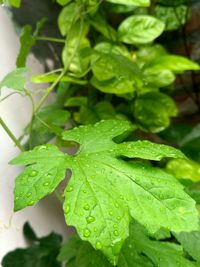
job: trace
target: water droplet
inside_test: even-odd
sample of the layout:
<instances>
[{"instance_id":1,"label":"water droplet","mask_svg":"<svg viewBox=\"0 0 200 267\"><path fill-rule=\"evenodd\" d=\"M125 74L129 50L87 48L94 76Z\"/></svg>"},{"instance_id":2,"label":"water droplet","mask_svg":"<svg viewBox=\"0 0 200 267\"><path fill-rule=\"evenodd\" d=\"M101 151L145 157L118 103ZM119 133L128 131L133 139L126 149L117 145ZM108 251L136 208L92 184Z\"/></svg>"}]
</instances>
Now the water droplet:
<instances>
[{"instance_id":1,"label":"water droplet","mask_svg":"<svg viewBox=\"0 0 200 267\"><path fill-rule=\"evenodd\" d=\"M115 230L114 233L115 236L118 236L119 234L118 230Z\"/></svg>"},{"instance_id":2,"label":"water droplet","mask_svg":"<svg viewBox=\"0 0 200 267\"><path fill-rule=\"evenodd\" d=\"M124 198L121 194L120 199L124 200Z\"/></svg>"},{"instance_id":3,"label":"water droplet","mask_svg":"<svg viewBox=\"0 0 200 267\"><path fill-rule=\"evenodd\" d=\"M34 170L32 170L29 174L30 177L35 177L38 173L38 171Z\"/></svg>"},{"instance_id":4,"label":"water droplet","mask_svg":"<svg viewBox=\"0 0 200 267\"><path fill-rule=\"evenodd\" d=\"M65 214L68 214L70 211L70 206L68 205L66 205L64 209Z\"/></svg>"},{"instance_id":5,"label":"water droplet","mask_svg":"<svg viewBox=\"0 0 200 267\"><path fill-rule=\"evenodd\" d=\"M27 197L29 197L33 194L29 192L29 193L26 194Z\"/></svg>"},{"instance_id":6,"label":"water droplet","mask_svg":"<svg viewBox=\"0 0 200 267\"><path fill-rule=\"evenodd\" d=\"M27 204L30 206L34 204L34 201L31 201Z\"/></svg>"},{"instance_id":7,"label":"water droplet","mask_svg":"<svg viewBox=\"0 0 200 267\"><path fill-rule=\"evenodd\" d=\"M72 192L73 190L73 186L67 186L67 192Z\"/></svg>"},{"instance_id":8,"label":"water droplet","mask_svg":"<svg viewBox=\"0 0 200 267\"><path fill-rule=\"evenodd\" d=\"M117 228L117 225L115 224L114 223L113 228Z\"/></svg>"},{"instance_id":9,"label":"water droplet","mask_svg":"<svg viewBox=\"0 0 200 267\"><path fill-rule=\"evenodd\" d=\"M118 215L117 220L120 221L121 219L120 215L119 217Z\"/></svg>"},{"instance_id":10,"label":"water droplet","mask_svg":"<svg viewBox=\"0 0 200 267\"><path fill-rule=\"evenodd\" d=\"M49 172L47 175L47 178L51 178L52 176L51 172L50 174Z\"/></svg>"},{"instance_id":11,"label":"water droplet","mask_svg":"<svg viewBox=\"0 0 200 267\"><path fill-rule=\"evenodd\" d=\"M97 241L96 244L96 249L98 250L102 249L102 243L99 241Z\"/></svg>"},{"instance_id":12,"label":"water droplet","mask_svg":"<svg viewBox=\"0 0 200 267\"><path fill-rule=\"evenodd\" d=\"M95 221L95 218L92 216L88 216L86 219L88 223L91 223Z\"/></svg>"},{"instance_id":13,"label":"water droplet","mask_svg":"<svg viewBox=\"0 0 200 267\"><path fill-rule=\"evenodd\" d=\"M16 195L15 200L19 200L19 196L17 196Z\"/></svg>"},{"instance_id":14,"label":"water droplet","mask_svg":"<svg viewBox=\"0 0 200 267\"><path fill-rule=\"evenodd\" d=\"M86 190L82 190L84 194L85 192L86 194Z\"/></svg>"},{"instance_id":15,"label":"water droplet","mask_svg":"<svg viewBox=\"0 0 200 267\"><path fill-rule=\"evenodd\" d=\"M84 229L84 233L83 231L84 237L89 237L91 234L90 230L88 228Z\"/></svg>"},{"instance_id":16,"label":"water droplet","mask_svg":"<svg viewBox=\"0 0 200 267\"><path fill-rule=\"evenodd\" d=\"M113 214L112 210L111 212L110 210L109 215L111 215L112 217Z\"/></svg>"},{"instance_id":17,"label":"water droplet","mask_svg":"<svg viewBox=\"0 0 200 267\"><path fill-rule=\"evenodd\" d=\"M86 210L89 210L90 208L88 204L85 204L83 208Z\"/></svg>"},{"instance_id":18,"label":"water droplet","mask_svg":"<svg viewBox=\"0 0 200 267\"><path fill-rule=\"evenodd\" d=\"M117 208L119 208L119 205L116 201L115 206Z\"/></svg>"},{"instance_id":19,"label":"water droplet","mask_svg":"<svg viewBox=\"0 0 200 267\"><path fill-rule=\"evenodd\" d=\"M44 186L48 186L49 184L49 182L47 182L43 183Z\"/></svg>"},{"instance_id":20,"label":"water droplet","mask_svg":"<svg viewBox=\"0 0 200 267\"><path fill-rule=\"evenodd\" d=\"M38 150L43 150L47 148L47 146L45 145L40 145L42 146L38 147Z\"/></svg>"},{"instance_id":21,"label":"water droplet","mask_svg":"<svg viewBox=\"0 0 200 267\"><path fill-rule=\"evenodd\" d=\"M85 215L84 214L84 212L82 211L78 214L81 216Z\"/></svg>"}]
</instances>

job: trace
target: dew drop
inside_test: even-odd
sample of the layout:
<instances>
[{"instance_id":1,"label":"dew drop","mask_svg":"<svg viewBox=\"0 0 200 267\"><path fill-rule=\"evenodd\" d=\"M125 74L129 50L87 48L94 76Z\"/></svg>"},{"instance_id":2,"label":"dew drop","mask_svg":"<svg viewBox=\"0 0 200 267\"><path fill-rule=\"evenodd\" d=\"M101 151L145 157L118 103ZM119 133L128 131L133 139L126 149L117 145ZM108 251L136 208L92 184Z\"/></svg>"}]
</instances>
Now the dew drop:
<instances>
[{"instance_id":1,"label":"dew drop","mask_svg":"<svg viewBox=\"0 0 200 267\"><path fill-rule=\"evenodd\" d=\"M97 228L95 226L94 231L95 232L97 232Z\"/></svg>"},{"instance_id":2,"label":"dew drop","mask_svg":"<svg viewBox=\"0 0 200 267\"><path fill-rule=\"evenodd\" d=\"M30 177L35 177L38 173L38 171L34 170L32 170L29 174Z\"/></svg>"},{"instance_id":3,"label":"dew drop","mask_svg":"<svg viewBox=\"0 0 200 267\"><path fill-rule=\"evenodd\" d=\"M95 218L92 216L88 216L86 219L88 223L91 223L95 221Z\"/></svg>"},{"instance_id":4,"label":"dew drop","mask_svg":"<svg viewBox=\"0 0 200 267\"><path fill-rule=\"evenodd\" d=\"M70 211L70 206L68 205L66 205L64 209L65 214L68 214Z\"/></svg>"},{"instance_id":5,"label":"dew drop","mask_svg":"<svg viewBox=\"0 0 200 267\"><path fill-rule=\"evenodd\" d=\"M88 228L84 229L84 233L83 231L84 237L89 237L91 234L90 230Z\"/></svg>"},{"instance_id":6,"label":"dew drop","mask_svg":"<svg viewBox=\"0 0 200 267\"><path fill-rule=\"evenodd\" d=\"M27 197L29 197L33 194L29 192L29 193L26 194Z\"/></svg>"},{"instance_id":7,"label":"dew drop","mask_svg":"<svg viewBox=\"0 0 200 267\"><path fill-rule=\"evenodd\" d=\"M111 212L110 210L109 215L111 215L112 217L113 214L112 210Z\"/></svg>"},{"instance_id":8,"label":"dew drop","mask_svg":"<svg viewBox=\"0 0 200 267\"><path fill-rule=\"evenodd\" d=\"M89 210L90 208L88 204L85 204L83 208L86 210Z\"/></svg>"},{"instance_id":9,"label":"dew drop","mask_svg":"<svg viewBox=\"0 0 200 267\"><path fill-rule=\"evenodd\" d=\"M119 234L118 230L115 230L114 233L115 236L118 236Z\"/></svg>"},{"instance_id":10,"label":"dew drop","mask_svg":"<svg viewBox=\"0 0 200 267\"><path fill-rule=\"evenodd\" d=\"M16 195L15 200L19 200L19 196L17 196Z\"/></svg>"},{"instance_id":11,"label":"dew drop","mask_svg":"<svg viewBox=\"0 0 200 267\"><path fill-rule=\"evenodd\" d=\"M47 146L46 145L42 145L37 149L39 150L43 150L47 149Z\"/></svg>"},{"instance_id":12,"label":"dew drop","mask_svg":"<svg viewBox=\"0 0 200 267\"><path fill-rule=\"evenodd\" d=\"M117 228L117 225L115 224L114 223L113 228Z\"/></svg>"},{"instance_id":13,"label":"dew drop","mask_svg":"<svg viewBox=\"0 0 200 267\"><path fill-rule=\"evenodd\" d=\"M115 206L117 208L119 208L119 205L116 201Z\"/></svg>"},{"instance_id":14,"label":"dew drop","mask_svg":"<svg viewBox=\"0 0 200 267\"><path fill-rule=\"evenodd\" d=\"M34 204L34 201L31 201L27 204L30 206Z\"/></svg>"},{"instance_id":15,"label":"dew drop","mask_svg":"<svg viewBox=\"0 0 200 267\"><path fill-rule=\"evenodd\" d=\"M120 215L119 217L118 215L117 220L120 221L121 219Z\"/></svg>"},{"instance_id":16,"label":"dew drop","mask_svg":"<svg viewBox=\"0 0 200 267\"><path fill-rule=\"evenodd\" d=\"M43 183L44 186L48 186L49 184L49 182L47 182Z\"/></svg>"},{"instance_id":17,"label":"dew drop","mask_svg":"<svg viewBox=\"0 0 200 267\"><path fill-rule=\"evenodd\" d=\"M96 246L97 251L98 250L102 249L102 243L99 241L97 241L95 246Z\"/></svg>"},{"instance_id":18,"label":"dew drop","mask_svg":"<svg viewBox=\"0 0 200 267\"><path fill-rule=\"evenodd\" d=\"M68 186L67 188L67 192L72 192L73 190L73 186Z\"/></svg>"}]
</instances>

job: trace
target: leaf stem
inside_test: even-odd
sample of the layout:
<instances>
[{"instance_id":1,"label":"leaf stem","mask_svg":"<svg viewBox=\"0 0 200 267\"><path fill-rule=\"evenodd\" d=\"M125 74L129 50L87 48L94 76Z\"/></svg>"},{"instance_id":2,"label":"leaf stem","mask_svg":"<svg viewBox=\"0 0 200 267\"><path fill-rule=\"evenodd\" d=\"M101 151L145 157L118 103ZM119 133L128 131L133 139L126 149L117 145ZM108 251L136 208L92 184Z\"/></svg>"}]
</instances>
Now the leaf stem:
<instances>
[{"instance_id":1,"label":"leaf stem","mask_svg":"<svg viewBox=\"0 0 200 267\"><path fill-rule=\"evenodd\" d=\"M61 43L65 43L65 39L62 39L51 37L39 36L41 37L36 37L36 40L41 41L47 41Z\"/></svg>"},{"instance_id":2,"label":"leaf stem","mask_svg":"<svg viewBox=\"0 0 200 267\"><path fill-rule=\"evenodd\" d=\"M66 70L64 68L63 70L59 76L57 78L46 90L46 92L39 102L35 109L34 114L38 112L38 111L41 107L49 95L54 89L55 87L60 81L65 74Z\"/></svg>"},{"instance_id":3,"label":"leaf stem","mask_svg":"<svg viewBox=\"0 0 200 267\"><path fill-rule=\"evenodd\" d=\"M0 124L8 135L19 149L20 149L23 153L24 149L23 147L17 139L10 130L1 117L0 118Z\"/></svg>"}]
</instances>

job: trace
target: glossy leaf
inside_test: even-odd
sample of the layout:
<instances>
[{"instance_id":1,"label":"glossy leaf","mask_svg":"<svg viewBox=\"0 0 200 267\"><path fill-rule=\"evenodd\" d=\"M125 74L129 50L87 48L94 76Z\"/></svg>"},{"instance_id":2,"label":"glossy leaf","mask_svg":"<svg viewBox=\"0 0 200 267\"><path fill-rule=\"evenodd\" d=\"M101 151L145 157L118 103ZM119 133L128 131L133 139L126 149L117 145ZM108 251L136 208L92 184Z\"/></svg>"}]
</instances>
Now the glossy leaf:
<instances>
[{"instance_id":1,"label":"glossy leaf","mask_svg":"<svg viewBox=\"0 0 200 267\"><path fill-rule=\"evenodd\" d=\"M140 127L146 131L157 132L161 131L168 127L170 123L170 117L173 117L177 115L177 108L173 100L168 96L162 93L156 92L149 92L145 94L144 94L137 98L137 99L134 104L134 115Z\"/></svg>"},{"instance_id":2,"label":"glossy leaf","mask_svg":"<svg viewBox=\"0 0 200 267\"><path fill-rule=\"evenodd\" d=\"M148 7L150 4L150 0L105 0L112 3L124 5L129 5L127 6L131 5L135 6Z\"/></svg>"},{"instance_id":3,"label":"glossy leaf","mask_svg":"<svg viewBox=\"0 0 200 267\"><path fill-rule=\"evenodd\" d=\"M172 160L168 162L167 167L167 169L171 171L177 178L184 179L189 179L195 182L196 182L200 181L200 164L196 163L195 161L183 159L175 159L177 160Z\"/></svg>"},{"instance_id":4,"label":"glossy leaf","mask_svg":"<svg viewBox=\"0 0 200 267\"><path fill-rule=\"evenodd\" d=\"M9 4L14 7L19 8L21 4L21 0L8 0Z\"/></svg>"},{"instance_id":5,"label":"glossy leaf","mask_svg":"<svg viewBox=\"0 0 200 267\"><path fill-rule=\"evenodd\" d=\"M164 23L152 16L144 15L135 15L129 17L122 22L119 27L118 32L120 41L121 41L128 44L146 44L151 42L159 36L161 35L164 30L165 25L164 24Z\"/></svg>"},{"instance_id":6,"label":"glossy leaf","mask_svg":"<svg viewBox=\"0 0 200 267\"><path fill-rule=\"evenodd\" d=\"M0 83L0 89L4 87L5 87L21 92L25 91L24 90L25 84L26 82L27 70L28 72L27 68L19 68L15 70L6 75L2 81Z\"/></svg>"},{"instance_id":7,"label":"glossy leaf","mask_svg":"<svg viewBox=\"0 0 200 267\"><path fill-rule=\"evenodd\" d=\"M192 256L194 260L197 260L199 264L196 266L199 266L200 262L200 252L199 254L200 248L200 231L193 231L193 232L186 233L188 232L182 232L178 234L174 233L174 234L176 238L187 252L188 252L190 256Z\"/></svg>"},{"instance_id":8,"label":"glossy leaf","mask_svg":"<svg viewBox=\"0 0 200 267\"><path fill-rule=\"evenodd\" d=\"M196 63L184 57L180 56L170 55L165 55L167 56L162 56L154 60L144 67L151 68L151 71L156 71L169 70L174 72L175 73L181 73L188 70L199 70L200 68L199 64Z\"/></svg>"},{"instance_id":9,"label":"glossy leaf","mask_svg":"<svg viewBox=\"0 0 200 267\"><path fill-rule=\"evenodd\" d=\"M155 17L156 17L165 23L165 30L176 30L183 26L186 23L188 11L188 7L186 5L182 5L175 7L168 7L157 5L154 10L154 13Z\"/></svg>"},{"instance_id":10,"label":"glossy leaf","mask_svg":"<svg viewBox=\"0 0 200 267\"><path fill-rule=\"evenodd\" d=\"M15 211L19 210L27 206L31 206L38 202L42 198L48 194L52 193L60 182L64 179L67 166L66 161L66 156L61 152L53 145L43 145L35 148L30 152L25 152L18 156L18 157L11 161L12 164L24 165L28 165L24 171L16 178L14 194L15 194L15 205L14 207Z\"/></svg>"},{"instance_id":11,"label":"glossy leaf","mask_svg":"<svg viewBox=\"0 0 200 267\"><path fill-rule=\"evenodd\" d=\"M64 7L59 16L58 21L58 26L60 31L63 36L67 35L69 33L70 29L75 22L76 22L79 17L78 8L77 4L73 2L74 3L71 3L65 7Z\"/></svg>"},{"instance_id":12,"label":"glossy leaf","mask_svg":"<svg viewBox=\"0 0 200 267\"><path fill-rule=\"evenodd\" d=\"M184 253L182 247L179 245L173 243L157 241L151 240L148 236L144 229L136 223L132 223L130 230L130 236L128 240L129 241L128 245L130 246L131 244L133 251L137 251L138 254L142 254L147 256L151 261L154 265L152 266L169 267L175 267L180 266L189 267L193 267L197 266L194 262L190 261L186 258L184 257Z\"/></svg>"},{"instance_id":13,"label":"glossy leaf","mask_svg":"<svg viewBox=\"0 0 200 267\"><path fill-rule=\"evenodd\" d=\"M162 227L175 231L189 231L198 229L198 219L195 207L195 202L184 192L183 188L173 176L157 168L137 162L130 162L120 159L121 156L126 157L159 160L166 156L175 157L185 157L182 153L176 149L144 142L125 142L120 144L114 143L113 138L131 130L131 125L128 121L108 120L95 124L73 129L64 133L62 138L66 141L73 141L80 144L80 150L74 155L70 156L61 152L53 145L40 146L31 151L23 153L10 163L28 166L16 179L15 192L15 211L28 205L32 205L47 194L51 193L64 177L66 169L71 168L72 176L65 190L64 214L67 224L75 226L81 238L88 241L97 249L101 250L109 258L112 263L116 263L121 247L128 234L130 215L144 225L151 232L155 232Z\"/></svg>"},{"instance_id":14,"label":"glossy leaf","mask_svg":"<svg viewBox=\"0 0 200 267\"><path fill-rule=\"evenodd\" d=\"M63 6L71 2L71 0L56 0L58 4L62 5Z\"/></svg>"}]
</instances>

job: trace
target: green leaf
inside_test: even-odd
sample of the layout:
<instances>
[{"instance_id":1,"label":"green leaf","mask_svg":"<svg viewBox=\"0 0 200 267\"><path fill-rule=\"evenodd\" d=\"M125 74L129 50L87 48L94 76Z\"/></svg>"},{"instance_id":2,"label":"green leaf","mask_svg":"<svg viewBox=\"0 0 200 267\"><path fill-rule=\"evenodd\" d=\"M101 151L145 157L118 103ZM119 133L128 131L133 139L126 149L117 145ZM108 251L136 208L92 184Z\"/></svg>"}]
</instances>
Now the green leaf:
<instances>
[{"instance_id":1,"label":"green leaf","mask_svg":"<svg viewBox=\"0 0 200 267\"><path fill-rule=\"evenodd\" d=\"M188 252L190 256L192 256L194 260L197 260L200 264L200 252L199 254L200 248L200 232L198 231L193 231L193 232L186 233L188 232L174 233L174 234L176 238L187 252ZM199 266L198 264L197 266Z\"/></svg>"},{"instance_id":2,"label":"green leaf","mask_svg":"<svg viewBox=\"0 0 200 267\"><path fill-rule=\"evenodd\" d=\"M58 4L62 5L62 6L66 5L72 1L70 0L56 0Z\"/></svg>"},{"instance_id":3,"label":"green leaf","mask_svg":"<svg viewBox=\"0 0 200 267\"><path fill-rule=\"evenodd\" d=\"M177 109L173 99L166 95L162 93L156 92L147 92L137 98L134 104L134 115L140 127L144 130L152 132L158 132L163 130L169 126L170 122L170 117L173 117L177 115Z\"/></svg>"},{"instance_id":4,"label":"green leaf","mask_svg":"<svg viewBox=\"0 0 200 267\"><path fill-rule=\"evenodd\" d=\"M184 253L182 247L179 245L173 243L157 241L152 240L148 237L146 232L145 229L136 223L132 223L130 229L130 236L126 244L125 243L124 251L127 247L127 245L132 246L132 250L137 252L140 255L146 255L151 261L154 265L152 266L167 267L175 267L180 266L189 267L193 267L197 266L194 262L190 261L184 257ZM142 266L144 265L140 265L138 266Z\"/></svg>"},{"instance_id":5,"label":"green leaf","mask_svg":"<svg viewBox=\"0 0 200 267\"><path fill-rule=\"evenodd\" d=\"M128 6L131 5L135 6L148 7L150 4L150 0L106 0L106 1L117 4L128 5Z\"/></svg>"},{"instance_id":6,"label":"green leaf","mask_svg":"<svg viewBox=\"0 0 200 267\"><path fill-rule=\"evenodd\" d=\"M119 37L120 41L124 42L128 44L146 44L151 42L159 36L161 35L164 30L165 25L164 24L164 23L152 16L146 15L135 15L129 17L122 22L119 27L118 32Z\"/></svg>"},{"instance_id":7,"label":"green leaf","mask_svg":"<svg viewBox=\"0 0 200 267\"><path fill-rule=\"evenodd\" d=\"M9 4L17 8L19 8L21 4L21 0L8 0Z\"/></svg>"},{"instance_id":8,"label":"green leaf","mask_svg":"<svg viewBox=\"0 0 200 267\"><path fill-rule=\"evenodd\" d=\"M41 267L61 267L61 265L56 259L57 255L58 255L61 244L62 239L60 235L53 233L52 233L45 237L39 238L36 240L32 240L35 241L30 247L21 249L17 249L11 252L10 252L3 258L2 263L2 267L36 267L34 266ZM31 231L33 231L32 228Z\"/></svg>"},{"instance_id":9,"label":"green leaf","mask_svg":"<svg viewBox=\"0 0 200 267\"><path fill-rule=\"evenodd\" d=\"M111 267L111 265L108 261L103 254L96 250L87 242L82 241L82 240L75 235L73 237L62 246L60 253L58 256L58 260L64 262L69 266L70 263L74 262L74 265L71 266L87 267L89 266L92 267Z\"/></svg>"},{"instance_id":10,"label":"green leaf","mask_svg":"<svg viewBox=\"0 0 200 267\"><path fill-rule=\"evenodd\" d=\"M145 65L145 68L151 68L151 71L156 72L156 71L158 72L164 70L169 70L174 72L175 73L181 73L188 70L199 70L200 68L199 64L196 63L186 58L181 56L171 55L165 55L167 56L162 56Z\"/></svg>"},{"instance_id":11,"label":"green leaf","mask_svg":"<svg viewBox=\"0 0 200 267\"><path fill-rule=\"evenodd\" d=\"M63 131L64 126L66 125L70 118L70 113L67 111L57 107L58 106L49 105L42 109L39 113L35 114L35 115L31 124L30 124L26 127L25 132L27 132L31 131L31 135L27 145L32 148L33 147L42 144L46 143L50 140L55 136L60 136Z\"/></svg>"},{"instance_id":12,"label":"green leaf","mask_svg":"<svg viewBox=\"0 0 200 267\"><path fill-rule=\"evenodd\" d=\"M60 75L56 74L45 73L40 75L35 75L31 77L31 81L34 83L47 83L54 82L59 76ZM83 85L87 84L87 81L82 80L72 77L68 75L64 75L60 80L62 82L66 82L70 83Z\"/></svg>"},{"instance_id":13,"label":"green leaf","mask_svg":"<svg viewBox=\"0 0 200 267\"><path fill-rule=\"evenodd\" d=\"M158 71L153 72L151 68L144 70L144 77L145 81L148 85L149 86L160 87L164 87L168 86L174 82L176 78L174 74L169 70L163 70L158 72Z\"/></svg>"},{"instance_id":14,"label":"green leaf","mask_svg":"<svg viewBox=\"0 0 200 267\"><path fill-rule=\"evenodd\" d=\"M15 196L15 203L14 210L16 211L21 209L27 206L31 206L38 202L42 198L48 194L52 193L60 182L64 179L67 166L66 159L66 155L59 151L54 145L49 144L47 145L43 145L35 148L30 152L25 152L18 156L18 157L11 161L11 164L28 165L26 168L16 179L14 192Z\"/></svg>"},{"instance_id":15,"label":"green leaf","mask_svg":"<svg viewBox=\"0 0 200 267\"><path fill-rule=\"evenodd\" d=\"M177 178L182 179L189 179L195 182L196 182L200 181L200 164L196 163L195 161L184 159L176 159L168 162L167 167L167 169L171 171Z\"/></svg>"},{"instance_id":16,"label":"green leaf","mask_svg":"<svg viewBox=\"0 0 200 267\"><path fill-rule=\"evenodd\" d=\"M74 156L61 153L54 145L40 146L31 151L23 153L10 163L27 165L26 169L16 178L15 193L15 211L28 205L32 205L47 194L51 193L64 177L66 169L71 169L72 176L65 190L64 214L67 224L75 226L81 238L88 241L97 249L101 250L109 258L112 263L116 263L123 242L128 235L130 216L146 226L149 231L153 233L163 227L175 231L189 231L198 229L198 218L194 202L184 191L182 185L171 175L162 170L136 161L130 162L119 157L126 157L158 160L166 156L177 157L184 157L182 153L176 149L145 142L125 142L120 144L114 143L113 138L130 131L132 127L128 121L108 120L92 125L84 126L67 131L63 135L63 140L77 142L81 147ZM133 149L134 143L136 148Z\"/></svg>"},{"instance_id":17,"label":"green leaf","mask_svg":"<svg viewBox=\"0 0 200 267\"><path fill-rule=\"evenodd\" d=\"M61 33L64 36L68 34L72 26L78 19L80 14L78 12L78 7L76 3L70 3L70 4L63 8L58 18L58 26Z\"/></svg>"},{"instance_id":18,"label":"green leaf","mask_svg":"<svg viewBox=\"0 0 200 267\"><path fill-rule=\"evenodd\" d=\"M26 77L28 69L26 68L17 68L17 69L13 71L6 75L2 81L0 83L0 89L4 87L5 87L21 92L25 91L24 90L25 85L26 81Z\"/></svg>"},{"instance_id":19,"label":"green leaf","mask_svg":"<svg viewBox=\"0 0 200 267\"><path fill-rule=\"evenodd\" d=\"M38 241L39 239L34 231L31 227L29 223L27 222L26 222L23 227L23 232L24 236L27 240L32 242L33 241Z\"/></svg>"},{"instance_id":20,"label":"green leaf","mask_svg":"<svg viewBox=\"0 0 200 267\"><path fill-rule=\"evenodd\" d=\"M31 33L32 31L32 27L30 25L26 25L22 30L22 32L20 38L20 43L21 45L19 53L17 58L16 65L18 68L23 67L26 65L26 60L31 48L35 45L35 39L32 35Z\"/></svg>"},{"instance_id":21,"label":"green leaf","mask_svg":"<svg viewBox=\"0 0 200 267\"><path fill-rule=\"evenodd\" d=\"M155 17L156 17L165 23L165 30L176 30L183 26L186 22L187 20L188 8L186 5L182 5L175 7L167 7L159 5L156 5L156 6L153 13Z\"/></svg>"},{"instance_id":22,"label":"green leaf","mask_svg":"<svg viewBox=\"0 0 200 267\"><path fill-rule=\"evenodd\" d=\"M86 23L82 25L82 24L78 22L71 28L70 32L70 36L67 40L66 43L62 52L62 60L64 65L66 69L68 69L72 72L77 76L79 77L84 76L88 69L90 61L90 53L84 53L84 51L88 51L88 48L90 51L90 43L89 39L85 37L87 35L89 28L88 24Z\"/></svg>"},{"instance_id":23,"label":"green leaf","mask_svg":"<svg viewBox=\"0 0 200 267\"><path fill-rule=\"evenodd\" d=\"M90 24L98 31L104 36L110 40L112 41L116 41L117 37L117 33L114 28L111 27L107 22L104 17L97 13L90 19Z\"/></svg>"}]
</instances>

